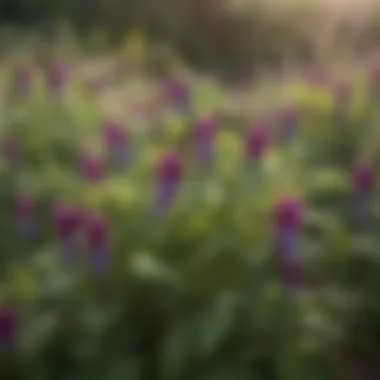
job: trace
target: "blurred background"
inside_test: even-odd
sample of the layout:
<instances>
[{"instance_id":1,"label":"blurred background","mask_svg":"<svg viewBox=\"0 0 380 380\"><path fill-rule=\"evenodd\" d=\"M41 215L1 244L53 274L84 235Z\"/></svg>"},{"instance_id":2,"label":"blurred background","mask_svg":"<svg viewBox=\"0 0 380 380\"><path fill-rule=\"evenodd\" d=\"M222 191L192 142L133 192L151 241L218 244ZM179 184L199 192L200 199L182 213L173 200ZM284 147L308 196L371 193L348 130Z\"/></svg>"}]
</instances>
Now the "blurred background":
<instances>
[{"instance_id":1,"label":"blurred background","mask_svg":"<svg viewBox=\"0 0 380 380\"><path fill-rule=\"evenodd\" d=\"M0 0L0 379L9 380L233 380L379 380L380 312L380 262L379 258L380 214L379 172L380 154L379 113L380 95L380 4L373 0L250 0Z\"/></svg>"},{"instance_id":2,"label":"blurred background","mask_svg":"<svg viewBox=\"0 0 380 380\"><path fill-rule=\"evenodd\" d=\"M245 70L249 64L278 66L286 61L294 61L303 63L333 55L355 56L361 59L379 40L379 6L375 0L308 0L143 0L138 2L130 0L85 0L81 1L67 0L37 0L32 2L27 0L1 0L0 5L1 20L6 29L17 26L19 32L28 33L42 32L47 37L53 38L65 28L66 22L70 22L74 32L84 40L97 31L102 30L109 44L118 44L129 29L142 28L152 40L169 43L194 64L223 70L231 68Z\"/></svg>"}]
</instances>

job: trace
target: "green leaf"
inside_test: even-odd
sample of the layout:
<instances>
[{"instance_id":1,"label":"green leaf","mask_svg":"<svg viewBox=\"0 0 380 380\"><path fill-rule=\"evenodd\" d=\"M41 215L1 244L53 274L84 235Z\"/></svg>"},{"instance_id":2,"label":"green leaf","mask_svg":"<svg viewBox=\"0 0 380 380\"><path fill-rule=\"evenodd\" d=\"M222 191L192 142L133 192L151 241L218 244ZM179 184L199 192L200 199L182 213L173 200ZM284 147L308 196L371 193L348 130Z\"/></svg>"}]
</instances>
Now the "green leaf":
<instances>
[{"instance_id":1,"label":"green leaf","mask_svg":"<svg viewBox=\"0 0 380 380\"><path fill-rule=\"evenodd\" d=\"M215 301L212 310L203 315L199 315L198 320L196 323L197 329L197 341L198 349L203 358L209 358L215 353L234 327L235 315L237 304L237 298L235 292L229 291L219 295Z\"/></svg>"},{"instance_id":2,"label":"green leaf","mask_svg":"<svg viewBox=\"0 0 380 380\"><path fill-rule=\"evenodd\" d=\"M181 380L188 369L189 361L189 326L185 321L172 327L166 336L160 349L160 378L163 380Z\"/></svg>"},{"instance_id":3,"label":"green leaf","mask_svg":"<svg viewBox=\"0 0 380 380\"><path fill-rule=\"evenodd\" d=\"M45 313L34 317L30 317L24 322L23 327L21 331L21 346L23 351L32 354L41 347L47 342L50 337L51 333L55 327L58 319L58 313Z\"/></svg>"},{"instance_id":4,"label":"green leaf","mask_svg":"<svg viewBox=\"0 0 380 380\"><path fill-rule=\"evenodd\" d=\"M142 379L143 368L142 365L141 360L131 358L126 360L124 359L120 359L113 363L112 367L108 374L106 378L110 380L131 379L137 380Z\"/></svg>"}]
</instances>

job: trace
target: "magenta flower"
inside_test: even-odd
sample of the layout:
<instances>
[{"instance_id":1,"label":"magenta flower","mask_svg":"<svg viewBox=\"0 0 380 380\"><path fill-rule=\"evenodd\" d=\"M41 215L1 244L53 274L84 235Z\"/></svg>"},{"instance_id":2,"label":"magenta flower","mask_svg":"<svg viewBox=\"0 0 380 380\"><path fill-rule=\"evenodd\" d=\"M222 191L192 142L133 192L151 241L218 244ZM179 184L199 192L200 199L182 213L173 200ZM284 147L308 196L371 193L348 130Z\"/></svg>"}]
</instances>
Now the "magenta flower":
<instances>
[{"instance_id":1,"label":"magenta flower","mask_svg":"<svg viewBox=\"0 0 380 380\"><path fill-rule=\"evenodd\" d=\"M301 282L301 265L299 253L299 248L300 228L302 223L303 211L303 207L300 201L296 198L283 198L278 201L275 207L275 246L280 270L283 283L289 290L296 290Z\"/></svg>"},{"instance_id":2,"label":"magenta flower","mask_svg":"<svg viewBox=\"0 0 380 380\"><path fill-rule=\"evenodd\" d=\"M21 95L26 96L30 94L32 85L33 75L33 71L31 66L23 65L21 65L15 68L15 84L18 91L20 91Z\"/></svg>"},{"instance_id":3,"label":"magenta flower","mask_svg":"<svg viewBox=\"0 0 380 380\"><path fill-rule=\"evenodd\" d=\"M213 145L215 136L219 126L216 118L209 116L197 120L195 126L195 152L199 163L203 165L211 165L213 158Z\"/></svg>"},{"instance_id":4,"label":"magenta flower","mask_svg":"<svg viewBox=\"0 0 380 380\"><path fill-rule=\"evenodd\" d=\"M21 194L16 196L15 201L15 210L17 223L20 234L25 238L29 240L34 238L36 233L37 226L36 225L36 209L35 200L30 196L25 194Z\"/></svg>"},{"instance_id":5,"label":"magenta flower","mask_svg":"<svg viewBox=\"0 0 380 380\"><path fill-rule=\"evenodd\" d=\"M3 143L3 154L7 165L10 170L15 171L20 169L21 168L22 160L22 155L21 148L20 144L18 140L14 138L6 139Z\"/></svg>"},{"instance_id":6,"label":"magenta flower","mask_svg":"<svg viewBox=\"0 0 380 380\"><path fill-rule=\"evenodd\" d=\"M189 86L187 82L184 78L176 77L172 77L167 81L165 89L165 97L169 103L177 110L186 111L189 106L190 98L190 90Z\"/></svg>"},{"instance_id":7,"label":"magenta flower","mask_svg":"<svg viewBox=\"0 0 380 380\"><path fill-rule=\"evenodd\" d=\"M246 142L246 154L249 161L256 160L260 159L263 155L268 147L269 141L269 126L263 123L259 123L261 124L253 126L247 137Z\"/></svg>"},{"instance_id":8,"label":"magenta flower","mask_svg":"<svg viewBox=\"0 0 380 380\"><path fill-rule=\"evenodd\" d=\"M57 203L53 209L53 222L54 228L58 237L59 243L63 256L64 262L71 262L78 253L78 232L82 224L83 219L80 210L73 205L64 203Z\"/></svg>"},{"instance_id":9,"label":"magenta flower","mask_svg":"<svg viewBox=\"0 0 380 380\"><path fill-rule=\"evenodd\" d=\"M52 64L49 70L47 76L48 83L51 90L54 96L61 97L62 93L65 88L68 81L68 68L66 63L62 61L57 61Z\"/></svg>"},{"instance_id":10,"label":"magenta flower","mask_svg":"<svg viewBox=\"0 0 380 380\"><path fill-rule=\"evenodd\" d=\"M79 158L80 160L80 167L83 177L91 183L100 183L105 179L106 175L106 170L104 162L101 157L94 156L87 153L82 153Z\"/></svg>"},{"instance_id":11,"label":"magenta flower","mask_svg":"<svg viewBox=\"0 0 380 380\"><path fill-rule=\"evenodd\" d=\"M91 266L94 271L98 274L105 274L109 273L110 268L111 264L111 249L109 240L109 236L108 223L102 217L95 215L88 215L86 223L86 238L90 255Z\"/></svg>"},{"instance_id":12,"label":"magenta flower","mask_svg":"<svg viewBox=\"0 0 380 380\"><path fill-rule=\"evenodd\" d=\"M160 215L164 214L168 209L172 203L178 192L181 181L183 167L181 158L178 154L174 153L169 153L164 156L161 159L158 166L158 176L157 180L156 197L156 201L157 213Z\"/></svg>"},{"instance_id":13,"label":"magenta flower","mask_svg":"<svg viewBox=\"0 0 380 380\"><path fill-rule=\"evenodd\" d=\"M15 309L9 307L1 304L0 309L0 348L5 349L14 348L17 339L17 335L19 327L19 321L18 314Z\"/></svg>"},{"instance_id":14,"label":"magenta flower","mask_svg":"<svg viewBox=\"0 0 380 380\"><path fill-rule=\"evenodd\" d=\"M128 161L128 138L126 130L120 125L114 122L110 121L105 124L104 129L104 138L107 152L108 160L113 167L120 168L126 168Z\"/></svg>"},{"instance_id":15,"label":"magenta flower","mask_svg":"<svg viewBox=\"0 0 380 380\"><path fill-rule=\"evenodd\" d=\"M356 217L357 222L362 226L366 226L370 223L372 215L372 207L373 195L375 188L375 175L373 167L369 164L360 164L354 169L353 174L352 181L354 189L354 205Z\"/></svg>"}]
</instances>

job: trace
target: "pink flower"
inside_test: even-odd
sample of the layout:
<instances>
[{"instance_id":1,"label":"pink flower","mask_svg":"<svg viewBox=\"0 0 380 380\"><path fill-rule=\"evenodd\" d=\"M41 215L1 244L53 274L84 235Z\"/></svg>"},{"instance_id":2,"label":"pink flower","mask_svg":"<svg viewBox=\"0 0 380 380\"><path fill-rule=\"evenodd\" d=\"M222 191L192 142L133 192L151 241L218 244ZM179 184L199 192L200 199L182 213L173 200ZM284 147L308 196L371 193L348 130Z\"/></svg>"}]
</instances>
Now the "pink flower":
<instances>
[{"instance_id":1,"label":"pink flower","mask_svg":"<svg viewBox=\"0 0 380 380\"><path fill-rule=\"evenodd\" d=\"M254 159L258 159L262 157L266 150L268 146L269 142L269 126L264 123L260 123L260 124L253 126L247 137L246 142L246 153L249 160Z\"/></svg>"},{"instance_id":2,"label":"pink flower","mask_svg":"<svg viewBox=\"0 0 380 380\"><path fill-rule=\"evenodd\" d=\"M354 170L352 179L354 188L357 192L362 193L369 193L373 191L375 184L375 174L372 165L368 164L361 164L356 166Z\"/></svg>"},{"instance_id":3,"label":"pink flower","mask_svg":"<svg viewBox=\"0 0 380 380\"><path fill-rule=\"evenodd\" d=\"M354 209L356 220L361 227L366 227L371 223L372 215L372 211L373 193L375 189L375 175L373 167L369 164L359 164L354 170L352 178L352 181L354 189Z\"/></svg>"},{"instance_id":4,"label":"pink flower","mask_svg":"<svg viewBox=\"0 0 380 380\"><path fill-rule=\"evenodd\" d=\"M158 169L158 177L160 182L165 182L176 183L180 181L182 176L182 160L179 154L173 152L167 154L163 156L159 162Z\"/></svg>"},{"instance_id":5,"label":"pink flower","mask_svg":"<svg viewBox=\"0 0 380 380\"><path fill-rule=\"evenodd\" d=\"M181 110L186 110L189 105L190 99L190 90L189 86L187 82L184 78L176 77L172 77L167 81L165 88L165 97L170 104L175 108Z\"/></svg>"},{"instance_id":6,"label":"pink flower","mask_svg":"<svg viewBox=\"0 0 380 380\"><path fill-rule=\"evenodd\" d=\"M302 220L303 208L301 202L296 198L291 197L287 197L279 200L275 207L275 218L276 226L281 229L289 229L296 230L300 228Z\"/></svg>"},{"instance_id":7,"label":"pink flower","mask_svg":"<svg viewBox=\"0 0 380 380\"><path fill-rule=\"evenodd\" d=\"M108 224L104 218L100 216L96 215L88 215L86 222L86 238L90 255L91 265L94 271L99 274L106 274L109 272L111 263L111 257Z\"/></svg>"},{"instance_id":8,"label":"pink flower","mask_svg":"<svg viewBox=\"0 0 380 380\"><path fill-rule=\"evenodd\" d=\"M301 278L301 265L299 251L299 246L300 228L302 223L303 211L303 207L300 201L296 198L287 197L279 200L275 206L274 214L275 220L275 244L280 273L283 282L286 287L291 290L296 290L300 284Z\"/></svg>"},{"instance_id":9,"label":"pink flower","mask_svg":"<svg viewBox=\"0 0 380 380\"><path fill-rule=\"evenodd\" d=\"M217 119L211 116L198 119L195 124L195 152L198 159L201 164L208 165L212 162L213 156L213 146L214 138L219 127Z\"/></svg>"},{"instance_id":10,"label":"pink flower","mask_svg":"<svg viewBox=\"0 0 380 380\"><path fill-rule=\"evenodd\" d=\"M120 125L114 122L110 121L105 124L104 129L104 136L108 159L111 164L116 167L123 168L127 165L128 159L128 136L126 130Z\"/></svg>"},{"instance_id":11,"label":"pink flower","mask_svg":"<svg viewBox=\"0 0 380 380\"><path fill-rule=\"evenodd\" d=\"M66 85L68 81L68 68L66 63L62 61L55 61L50 68L48 74L48 82L53 91L62 91Z\"/></svg>"},{"instance_id":12,"label":"pink flower","mask_svg":"<svg viewBox=\"0 0 380 380\"><path fill-rule=\"evenodd\" d=\"M156 192L156 205L158 214L164 214L170 206L178 191L182 176L183 167L181 158L178 154L174 153L169 153L164 156L161 159L158 166L158 176Z\"/></svg>"},{"instance_id":13,"label":"pink flower","mask_svg":"<svg viewBox=\"0 0 380 380\"><path fill-rule=\"evenodd\" d=\"M17 335L19 327L19 320L17 311L14 309L4 305L0 305L0 349L8 349L14 347L15 343L16 343Z\"/></svg>"},{"instance_id":14,"label":"pink flower","mask_svg":"<svg viewBox=\"0 0 380 380\"><path fill-rule=\"evenodd\" d=\"M64 258L65 262L70 261L74 258L77 253L78 249L78 232L82 224L83 220L82 214L78 208L71 204L63 203L56 203L53 209L53 224L56 231Z\"/></svg>"},{"instance_id":15,"label":"pink flower","mask_svg":"<svg viewBox=\"0 0 380 380\"><path fill-rule=\"evenodd\" d=\"M197 120L195 124L195 136L197 140L199 140L204 141L204 140L208 141L212 140L219 126L216 118L212 116L205 116L207 117L202 117Z\"/></svg>"},{"instance_id":16,"label":"pink flower","mask_svg":"<svg viewBox=\"0 0 380 380\"><path fill-rule=\"evenodd\" d=\"M105 138L109 145L116 145L119 143L126 144L127 140L127 135L126 131L122 128L122 126L112 121L110 121L105 124L104 131Z\"/></svg>"},{"instance_id":17,"label":"pink flower","mask_svg":"<svg viewBox=\"0 0 380 380\"><path fill-rule=\"evenodd\" d=\"M83 175L85 179L92 183L97 183L101 182L105 179L106 175L106 171L104 163L102 158L88 154L89 153L82 153L79 158L80 158L80 167Z\"/></svg>"}]
</instances>

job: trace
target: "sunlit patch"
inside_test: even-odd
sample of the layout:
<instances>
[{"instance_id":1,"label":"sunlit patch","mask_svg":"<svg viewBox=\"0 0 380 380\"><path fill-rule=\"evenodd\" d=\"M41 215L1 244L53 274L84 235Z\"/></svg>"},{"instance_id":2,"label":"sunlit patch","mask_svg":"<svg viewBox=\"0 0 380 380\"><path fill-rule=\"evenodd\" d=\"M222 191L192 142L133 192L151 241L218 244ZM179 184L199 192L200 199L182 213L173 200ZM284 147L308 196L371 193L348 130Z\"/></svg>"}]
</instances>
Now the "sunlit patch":
<instances>
[{"instance_id":1,"label":"sunlit patch","mask_svg":"<svg viewBox=\"0 0 380 380\"><path fill-rule=\"evenodd\" d=\"M38 287L38 283L36 274L31 266L21 265L16 265L10 268L8 283L9 289L15 298L21 301L33 301L37 296Z\"/></svg>"},{"instance_id":2,"label":"sunlit patch","mask_svg":"<svg viewBox=\"0 0 380 380\"><path fill-rule=\"evenodd\" d=\"M147 196L147 188L144 188L143 186L124 179L111 179L106 185L103 190L105 201L106 203L111 205L114 207L128 208L138 203L142 199Z\"/></svg>"},{"instance_id":3,"label":"sunlit patch","mask_svg":"<svg viewBox=\"0 0 380 380\"><path fill-rule=\"evenodd\" d=\"M165 134L167 138L171 141L176 141L186 132L187 128L187 121L183 115L179 113L172 112L167 115L167 116L164 122Z\"/></svg>"},{"instance_id":4,"label":"sunlit patch","mask_svg":"<svg viewBox=\"0 0 380 380\"><path fill-rule=\"evenodd\" d=\"M223 101L221 90L218 85L218 84L211 80L202 80L199 84L195 85L193 91L192 107L196 116L200 117L205 115L214 113L219 108Z\"/></svg>"},{"instance_id":5,"label":"sunlit patch","mask_svg":"<svg viewBox=\"0 0 380 380\"><path fill-rule=\"evenodd\" d=\"M226 176L228 177L238 172L239 167L243 156L243 146L241 141L235 133L223 131L216 135L214 145L215 143L216 169L222 176Z\"/></svg>"},{"instance_id":6,"label":"sunlit patch","mask_svg":"<svg viewBox=\"0 0 380 380\"><path fill-rule=\"evenodd\" d=\"M133 59L141 59L144 55L146 51L146 38L142 30L135 29L125 36L124 40L121 47L122 52Z\"/></svg>"}]
</instances>

